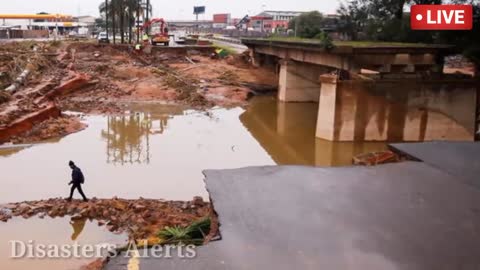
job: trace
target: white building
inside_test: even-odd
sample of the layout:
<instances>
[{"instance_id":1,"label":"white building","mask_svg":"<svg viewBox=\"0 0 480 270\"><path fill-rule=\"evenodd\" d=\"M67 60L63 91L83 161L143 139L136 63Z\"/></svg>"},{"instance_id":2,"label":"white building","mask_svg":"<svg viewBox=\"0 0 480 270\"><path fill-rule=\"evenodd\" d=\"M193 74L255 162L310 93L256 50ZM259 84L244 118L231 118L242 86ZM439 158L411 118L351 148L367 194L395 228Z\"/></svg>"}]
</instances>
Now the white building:
<instances>
[{"instance_id":1,"label":"white building","mask_svg":"<svg viewBox=\"0 0 480 270\"><path fill-rule=\"evenodd\" d=\"M272 17L274 21L289 21L298 16L304 13L305 12L291 11L265 11L260 14L256 16Z\"/></svg>"},{"instance_id":2,"label":"white building","mask_svg":"<svg viewBox=\"0 0 480 270\"><path fill-rule=\"evenodd\" d=\"M73 18L80 23L82 23L91 26L95 25L95 20L96 18L92 16L88 16L89 15L85 16L80 16Z\"/></svg>"}]
</instances>

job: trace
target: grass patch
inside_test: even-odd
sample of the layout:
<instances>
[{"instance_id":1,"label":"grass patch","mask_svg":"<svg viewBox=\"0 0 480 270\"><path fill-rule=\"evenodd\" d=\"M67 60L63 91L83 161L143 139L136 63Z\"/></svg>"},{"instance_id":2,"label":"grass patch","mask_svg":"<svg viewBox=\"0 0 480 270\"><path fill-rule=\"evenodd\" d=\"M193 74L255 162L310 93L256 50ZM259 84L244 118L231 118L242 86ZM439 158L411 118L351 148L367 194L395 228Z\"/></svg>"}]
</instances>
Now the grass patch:
<instances>
[{"instance_id":1,"label":"grass patch","mask_svg":"<svg viewBox=\"0 0 480 270\"><path fill-rule=\"evenodd\" d=\"M202 245L206 236L209 234L211 226L211 218L205 218L194 222L186 227L174 226L176 227L166 227L158 233L158 236L163 239L165 239L165 244L187 244Z\"/></svg>"},{"instance_id":2,"label":"grass patch","mask_svg":"<svg viewBox=\"0 0 480 270\"><path fill-rule=\"evenodd\" d=\"M434 44L414 43L389 42L370 41L333 41L334 46L340 46L363 47L420 47L436 47L439 46ZM273 41L294 42L298 42L312 44L320 44L323 42L318 39L311 39L295 37L284 37L275 36L265 39L258 39L260 40Z\"/></svg>"},{"instance_id":3,"label":"grass patch","mask_svg":"<svg viewBox=\"0 0 480 270\"><path fill-rule=\"evenodd\" d=\"M226 51L228 57L228 55L233 55L238 54L235 49L227 45L221 45L217 43L213 42L213 46L217 49L221 49Z\"/></svg>"}]
</instances>

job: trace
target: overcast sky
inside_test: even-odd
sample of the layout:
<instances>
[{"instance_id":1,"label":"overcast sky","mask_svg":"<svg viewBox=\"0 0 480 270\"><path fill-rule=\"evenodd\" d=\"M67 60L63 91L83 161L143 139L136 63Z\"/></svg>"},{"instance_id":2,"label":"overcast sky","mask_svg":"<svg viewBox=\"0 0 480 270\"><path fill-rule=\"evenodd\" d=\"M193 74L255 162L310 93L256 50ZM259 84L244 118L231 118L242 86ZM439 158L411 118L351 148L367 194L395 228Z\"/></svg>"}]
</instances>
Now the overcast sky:
<instances>
[{"instance_id":1,"label":"overcast sky","mask_svg":"<svg viewBox=\"0 0 480 270\"><path fill-rule=\"evenodd\" d=\"M168 19L193 19L193 6L198 5L205 5L207 10L206 14L200 17L200 19L211 19L211 15L215 13L231 13L233 17L241 17L248 13L249 15L259 13L263 10L283 10L306 11L317 10L326 13L334 13L339 4L337 0L237 0L180 0L176 1L168 0L151 0L154 10L154 17L162 17ZM91 15L98 16L98 6L103 0L15 0L11 1L7 0L0 0L0 13L34 13L41 12L70 14L75 16L80 15Z\"/></svg>"}]
</instances>

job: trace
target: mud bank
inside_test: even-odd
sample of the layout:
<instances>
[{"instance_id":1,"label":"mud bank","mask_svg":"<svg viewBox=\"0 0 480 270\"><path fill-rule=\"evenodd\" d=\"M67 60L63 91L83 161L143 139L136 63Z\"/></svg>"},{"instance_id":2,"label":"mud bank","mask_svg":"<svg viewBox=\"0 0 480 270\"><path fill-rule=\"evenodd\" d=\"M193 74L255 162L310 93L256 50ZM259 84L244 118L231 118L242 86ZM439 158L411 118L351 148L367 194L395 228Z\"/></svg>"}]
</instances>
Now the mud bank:
<instances>
[{"instance_id":1,"label":"mud bank","mask_svg":"<svg viewBox=\"0 0 480 270\"><path fill-rule=\"evenodd\" d=\"M83 123L79 117L66 115L63 114L57 118L53 117L49 118L46 120L37 124L30 126L23 132L15 133L19 135L14 135L9 138L9 141L14 144L32 143L39 142L51 139L56 137L60 137L64 136L84 130L87 126L87 124Z\"/></svg>"},{"instance_id":2,"label":"mud bank","mask_svg":"<svg viewBox=\"0 0 480 270\"><path fill-rule=\"evenodd\" d=\"M0 60L4 65L0 72L4 86L11 84L16 76L28 65L30 71L23 81L18 83L13 91L0 90L0 143L12 141L16 143L15 137L20 137L48 119L60 117L62 111L70 110L98 114L116 114L123 113L129 102L155 102L161 104L180 104L195 108L208 108L218 106L243 105L253 93L252 88L261 88L276 89L276 75L268 70L251 68L245 56L230 56L225 59L213 59L207 51L191 49L185 50L152 50L147 53L137 53L127 46L123 47L74 42L72 43L19 43L11 44L0 51ZM50 138L66 134L54 128L45 128L51 132Z\"/></svg>"},{"instance_id":3,"label":"mud bank","mask_svg":"<svg viewBox=\"0 0 480 270\"><path fill-rule=\"evenodd\" d=\"M88 202L75 201L69 202L64 199L53 199L38 201L33 201L16 203L0 206L0 221L6 222L13 217L19 216L27 219L35 216L41 218L48 216L52 218L69 216L73 220L80 220L85 219L96 220L99 226L106 226L109 231L116 233L127 233L131 240L151 239L156 237L157 232L167 226L186 226L199 219L210 216L212 213L209 203L204 202L201 197L196 197L191 201L173 201L153 200L141 198L137 200L128 200L115 198L111 199L92 199Z\"/></svg>"}]
</instances>

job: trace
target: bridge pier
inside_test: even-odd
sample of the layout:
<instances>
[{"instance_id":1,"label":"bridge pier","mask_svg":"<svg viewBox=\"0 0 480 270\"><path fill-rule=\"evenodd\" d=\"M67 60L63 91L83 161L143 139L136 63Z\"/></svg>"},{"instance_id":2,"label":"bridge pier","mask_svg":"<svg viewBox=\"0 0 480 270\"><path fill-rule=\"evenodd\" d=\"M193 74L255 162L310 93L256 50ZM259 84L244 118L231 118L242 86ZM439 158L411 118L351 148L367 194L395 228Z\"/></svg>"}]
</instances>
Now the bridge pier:
<instances>
[{"instance_id":1,"label":"bridge pier","mask_svg":"<svg viewBox=\"0 0 480 270\"><path fill-rule=\"evenodd\" d=\"M377 43L368 44L360 43L340 44L329 50L323 49L316 43L247 39L241 41L250 47L254 65L263 65L270 56L280 60L278 100L282 102L319 102L316 129L316 137L332 141L389 141L474 140L476 129L478 79L467 76L443 74L444 57L455 52L450 45L424 45L402 44L397 45ZM288 129L290 125L285 122L280 122L278 128ZM335 71L336 75L328 75Z\"/></svg>"},{"instance_id":2,"label":"bridge pier","mask_svg":"<svg viewBox=\"0 0 480 270\"><path fill-rule=\"evenodd\" d=\"M318 78L320 75L328 72L327 68L320 66L288 60L282 60L280 63L279 86L278 99L283 102L318 102L320 94L320 82Z\"/></svg>"},{"instance_id":3,"label":"bridge pier","mask_svg":"<svg viewBox=\"0 0 480 270\"><path fill-rule=\"evenodd\" d=\"M418 141L441 140L458 140L473 141L475 137L475 117L477 93L475 80L456 79L409 79L403 78L372 80L339 80L336 76L323 74L320 78L321 86L316 132L316 137L332 141Z\"/></svg>"}]
</instances>

